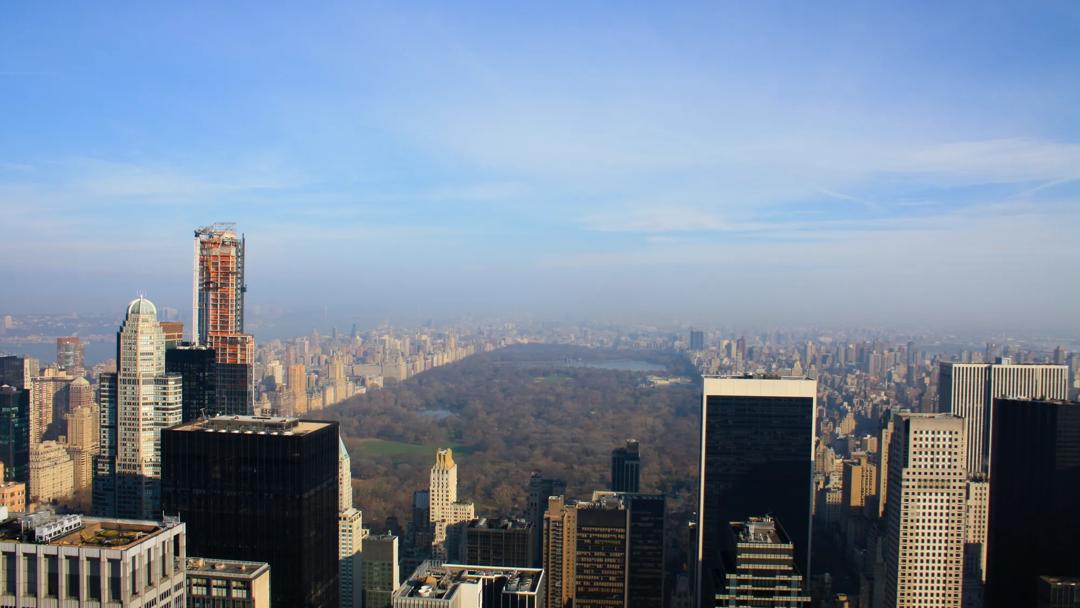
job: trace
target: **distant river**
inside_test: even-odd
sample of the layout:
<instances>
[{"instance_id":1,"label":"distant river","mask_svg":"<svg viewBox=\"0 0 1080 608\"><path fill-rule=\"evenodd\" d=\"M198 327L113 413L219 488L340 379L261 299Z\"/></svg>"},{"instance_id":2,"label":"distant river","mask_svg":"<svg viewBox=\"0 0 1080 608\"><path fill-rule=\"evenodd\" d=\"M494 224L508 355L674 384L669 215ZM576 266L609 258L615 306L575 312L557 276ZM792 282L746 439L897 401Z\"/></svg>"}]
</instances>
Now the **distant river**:
<instances>
[{"instance_id":1,"label":"distant river","mask_svg":"<svg viewBox=\"0 0 1080 608\"><path fill-rule=\"evenodd\" d=\"M44 343L13 344L0 342L0 353L18 355L27 355L39 359L43 367L55 361L56 357L56 349L55 342ZM85 361L87 368L107 359L114 359L116 355L116 347L115 342L108 343L104 342L86 342Z\"/></svg>"}]
</instances>

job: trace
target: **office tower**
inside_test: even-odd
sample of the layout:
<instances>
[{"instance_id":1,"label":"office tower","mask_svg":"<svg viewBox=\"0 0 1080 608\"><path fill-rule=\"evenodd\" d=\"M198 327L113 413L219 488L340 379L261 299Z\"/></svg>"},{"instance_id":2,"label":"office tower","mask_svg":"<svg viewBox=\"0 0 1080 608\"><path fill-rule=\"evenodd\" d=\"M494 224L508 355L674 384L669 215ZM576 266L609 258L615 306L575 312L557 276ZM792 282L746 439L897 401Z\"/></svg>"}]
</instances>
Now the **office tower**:
<instances>
[{"instance_id":1,"label":"office tower","mask_svg":"<svg viewBox=\"0 0 1080 608\"><path fill-rule=\"evenodd\" d=\"M94 389L84 376L77 376L68 386L68 402L66 411L70 412L82 407L93 407L94 403Z\"/></svg>"},{"instance_id":2,"label":"office tower","mask_svg":"<svg viewBox=\"0 0 1080 608\"><path fill-rule=\"evenodd\" d=\"M245 241L243 236L237 234L235 224L220 223L195 230L194 248L192 344L202 345L215 351L215 360L218 365L217 392L217 411L227 414L251 414L254 406L254 342L252 336L244 333L244 295L246 291L244 276Z\"/></svg>"},{"instance_id":3,"label":"office tower","mask_svg":"<svg viewBox=\"0 0 1080 608\"><path fill-rule=\"evenodd\" d=\"M1006 396L1017 397L1063 399L1067 398L1068 367L1055 365L1017 365L1004 358L1001 363L988 364L943 362L940 367L939 388L939 411L961 416L966 420L967 428L968 453L966 459L969 475L985 474L989 471L990 449L990 429L992 425L992 402L994 398Z\"/></svg>"},{"instance_id":4,"label":"office tower","mask_svg":"<svg viewBox=\"0 0 1080 608\"><path fill-rule=\"evenodd\" d=\"M165 340L166 349L172 349L177 347L184 343L183 338L183 323L179 321L161 321L161 325Z\"/></svg>"},{"instance_id":5,"label":"office tower","mask_svg":"<svg viewBox=\"0 0 1080 608\"><path fill-rule=\"evenodd\" d=\"M542 567L544 517L548 507L548 499L552 496L561 496L565 494L566 485L563 480L545 478L537 472L533 472L530 477L528 490L527 517L532 527L533 541L533 557L530 565L534 567Z\"/></svg>"},{"instance_id":6,"label":"office tower","mask_svg":"<svg viewBox=\"0 0 1080 608\"><path fill-rule=\"evenodd\" d=\"M62 418L67 409L69 398L69 393L68 389L74 378L54 367L44 369L41 375L33 377L31 381L31 401L30 418L31 444L36 444L43 440L48 432L49 438L55 438L62 434L55 428L49 429L55 420Z\"/></svg>"},{"instance_id":7,"label":"office tower","mask_svg":"<svg viewBox=\"0 0 1080 608\"><path fill-rule=\"evenodd\" d=\"M991 463L990 482L991 486L987 546L987 607L1034 606L1039 576L1080 577L1080 561L1077 557L1077 548L1080 544L1080 423L1080 403L1059 400L1009 399L995 399L992 437L994 454Z\"/></svg>"},{"instance_id":8,"label":"office tower","mask_svg":"<svg viewBox=\"0 0 1080 608\"><path fill-rule=\"evenodd\" d=\"M808 605L811 598L804 590L806 586L794 560L794 547L780 525L770 517L752 517L745 521L731 523L722 553L721 564L723 576L723 586L716 591L715 602L709 606L737 608L761 607L792 608Z\"/></svg>"},{"instance_id":9,"label":"office tower","mask_svg":"<svg viewBox=\"0 0 1080 608\"><path fill-rule=\"evenodd\" d=\"M0 356L0 385L8 385L21 390L29 390L32 383L32 378L39 374L38 364L37 360L29 357L7 356Z\"/></svg>"},{"instance_id":10,"label":"office tower","mask_svg":"<svg viewBox=\"0 0 1080 608\"><path fill-rule=\"evenodd\" d=\"M984 604L984 587L986 579L986 542L988 526L988 517L990 484L984 475L968 479L966 498L966 509L963 584L963 603L966 608L981 608Z\"/></svg>"},{"instance_id":11,"label":"office tower","mask_svg":"<svg viewBox=\"0 0 1080 608\"><path fill-rule=\"evenodd\" d=\"M689 340L689 349L692 351L704 351L704 332L700 330L691 330Z\"/></svg>"},{"instance_id":12,"label":"office tower","mask_svg":"<svg viewBox=\"0 0 1080 608\"><path fill-rule=\"evenodd\" d=\"M225 559L268 562L275 577L271 590L273 606L336 608L338 604L337 514L339 501L338 482L338 423L283 418L220 416L182 424L163 432L162 507L165 513L178 515L188 525L188 547L193 554Z\"/></svg>"},{"instance_id":13,"label":"office tower","mask_svg":"<svg viewBox=\"0 0 1080 608\"><path fill-rule=\"evenodd\" d=\"M99 418L98 422L99 438L97 455L93 457L94 468L92 487L92 513L97 516L112 516L116 514L116 460L118 435L117 430L117 391L118 385L116 373L103 373L99 375L97 403Z\"/></svg>"},{"instance_id":14,"label":"office tower","mask_svg":"<svg viewBox=\"0 0 1080 608\"><path fill-rule=\"evenodd\" d=\"M179 375L166 373L164 336L157 318L157 309L150 301L140 297L129 304L126 317L117 336L118 370L115 376L104 374L99 380L100 425L99 456L95 460L95 473L93 495L94 514L103 516L133 519L151 519L160 514L161 442L161 430L181 422L182 380Z\"/></svg>"},{"instance_id":15,"label":"office tower","mask_svg":"<svg viewBox=\"0 0 1080 608\"><path fill-rule=\"evenodd\" d=\"M393 594L391 604L393 608L543 608L542 595L544 573L542 569L519 568L489 568L472 565L447 564L440 560L428 560L423 562Z\"/></svg>"},{"instance_id":16,"label":"office tower","mask_svg":"<svg viewBox=\"0 0 1080 608\"><path fill-rule=\"evenodd\" d=\"M613 450L611 476L612 490L618 492L639 492L641 466L639 452L639 442L633 439L627 439L624 447Z\"/></svg>"},{"instance_id":17,"label":"office tower","mask_svg":"<svg viewBox=\"0 0 1080 608\"><path fill-rule=\"evenodd\" d=\"M182 344L167 349L165 353L165 366L168 373L180 375L182 383L181 421L186 422L192 421L201 416L210 416L222 413L217 406L217 367L214 351L205 347Z\"/></svg>"},{"instance_id":18,"label":"office tower","mask_svg":"<svg viewBox=\"0 0 1080 608\"><path fill-rule=\"evenodd\" d=\"M362 605L366 608L388 608L391 604L391 597L398 587L400 581L398 536L388 535L369 535L364 540L364 550L362 562Z\"/></svg>"},{"instance_id":19,"label":"office tower","mask_svg":"<svg viewBox=\"0 0 1080 608\"><path fill-rule=\"evenodd\" d=\"M496 519L480 518L469 521L465 529L464 553L458 557L462 563L484 566L530 567L533 554L533 532L529 521L505 518Z\"/></svg>"},{"instance_id":20,"label":"office tower","mask_svg":"<svg viewBox=\"0 0 1080 608\"><path fill-rule=\"evenodd\" d=\"M782 522L795 548L796 565L807 581L810 576L810 522L813 497L813 472L817 382L811 378L743 377L705 377L703 387L699 494L694 577L696 593L702 602L711 602L720 572L719 558L723 539L732 521L746 521L751 517L769 514Z\"/></svg>"},{"instance_id":21,"label":"office tower","mask_svg":"<svg viewBox=\"0 0 1080 608\"><path fill-rule=\"evenodd\" d=\"M886 607L913 607L960 608L962 604L962 579L967 479L964 462L966 453L965 420L949 414L901 413L896 416L890 447L884 550L885 575L884 594Z\"/></svg>"},{"instance_id":22,"label":"office tower","mask_svg":"<svg viewBox=\"0 0 1080 608\"><path fill-rule=\"evenodd\" d=\"M338 563L339 607L344 608L359 608L362 604L361 573L363 533L361 511L353 507L353 498L351 468L351 460L343 441L338 437L338 474L337 478L338 494Z\"/></svg>"},{"instance_id":23,"label":"office tower","mask_svg":"<svg viewBox=\"0 0 1080 608\"><path fill-rule=\"evenodd\" d=\"M1035 608L1080 608L1080 578L1074 577L1065 577L1043 576L1039 578L1038 589L1038 602Z\"/></svg>"},{"instance_id":24,"label":"office tower","mask_svg":"<svg viewBox=\"0 0 1080 608\"><path fill-rule=\"evenodd\" d=\"M29 479L30 435L29 426L30 396L29 391L23 390L4 384L0 389L0 458L4 465L4 482L16 482L27 483Z\"/></svg>"},{"instance_id":25,"label":"office tower","mask_svg":"<svg viewBox=\"0 0 1080 608\"><path fill-rule=\"evenodd\" d=\"M68 450L72 459L74 473L73 486L80 508L90 509L89 495L93 486L94 458L99 452L99 418L97 407L92 405L83 405L73 409L66 417Z\"/></svg>"},{"instance_id":26,"label":"office tower","mask_svg":"<svg viewBox=\"0 0 1080 608\"><path fill-rule=\"evenodd\" d=\"M185 524L175 521L158 522L92 518L79 515L58 515L49 511L40 512L8 520L0 524L0 549L5 567L4 582L0 602L8 606L50 606L81 607L112 606L118 608L155 606L176 607L185 605Z\"/></svg>"},{"instance_id":27,"label":"office tower","mask_svg":"<svg viewBox=\"0 0 1080 608\"><path fill-rule=\"evenodd\" d=\"M451 448L437 450L435 463L431 469L429 491L429 516L433 531L432 550L435 557L443 557L454 552L452 547L447 547L447 527L472 520L475 516L473 503L458 503L457 490L457 465L454 461Z\"/></svg>"},{"instance_id":28,"label":"office tower","mask_svg":"<svg viewBox=\"0 0 1080 608\"><path fill-rule=\"evenodd\" d=\"M568 504L560 497L551 497L545 519L545 570L548 581L544 590L547 605L556 607L613 606L627 606L637 608L660 608L664 601L663 582L665 501L663 495L634 494L599 491L593 493L592 500Z\"/></svg>"},{"instance_id":29,"label":"office tower","mask_svg":"<svg viewBox=\"0 0 1080 608\"><path fill-rule=\"evenodd\" d=\"M855 453L851 459L843 461L842 467L842 496L844 507L850 509L861 509L866 505L868 497L877 497L877 469L866 453Z\"/></svg>"},{"instance_id":30,"label":"office tower","mask_svg":"<svg viewBox=\"0 0 1080 608\"><path fill-rule=\"evenodd\" d=\"M270 568L266 562L257 562L194 557L189 557L186 561L186 587L188 599L187 606L201 608L271 608L271 591Z\"/></svg>"},{"instance_id":31,"label":"office tower","mask_svg":"<svg viewBox=\"0 0 1080 608\"><path fill-rule=\"evenodd\" d=\"M307 394L307 376L305 366L301 363L289 365L287 372L288 388L289 392L292 397L294 415L300 416L308 411Z\"/></svg>"},{"instance_id":32,"label":"office tower","mask_svg":"<svg viewBox=\"0 0 1080 608\"><path fill-rule=\"evenodd\" d=\"M70 502L74 495L74 468L72 458L64 444L50 440L31 446L30 453L29 492L31 502L44 504L55 502L66 504Z\"/></svg>"},{"instance_id":33,"label":"office tower","mask_svg":"<svg viewBox=\"0 0 1080 608\"><path fill-rule=\"evenodd\" d=\"M58 368L71 374L76 376L81 375L84 369L85 354L85 346L77 336L69 336L56 338L57 354L56 362Z\"/></svg>"}]
</instances>

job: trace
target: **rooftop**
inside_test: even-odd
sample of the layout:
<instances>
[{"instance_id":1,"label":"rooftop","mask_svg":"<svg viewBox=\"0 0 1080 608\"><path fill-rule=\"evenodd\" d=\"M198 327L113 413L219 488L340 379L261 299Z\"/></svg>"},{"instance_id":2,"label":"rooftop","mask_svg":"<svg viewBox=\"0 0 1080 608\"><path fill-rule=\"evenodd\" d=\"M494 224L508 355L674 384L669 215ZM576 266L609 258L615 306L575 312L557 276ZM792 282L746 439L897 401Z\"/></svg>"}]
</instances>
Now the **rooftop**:
<instances>
[{"instance_id":1,"label":"rooftop","mask_svg":"<svg viewBox=\"0 0 1080 608\"><path fill-rule=\"evenodd\" d=\"M473 529L502 530L521 529L525 529L529 528L531 524L526 520L522 519L504 518L485 518L481 517L473 520L468 523L468 528Z\"/></svg>"},{"instance_id":2,"label":"rooftop","mask_svg":"<svg viewBox=\"0 0 1080 608\"><path fill-rule=\"evenodd\" d=\"M196 557L187 557L187 575L202 575L220 578L254 579L269 571L270 567L268 563Z\"/></svg>"},{"instance_id":3,"label":"rooftop","mask_svg":"<svg viewBox=\"0 0 1080 608\"><path fill-rule=\"evenodd\" d=\"M75 515L60 515L47 510L0 522L0 541L82 547L101 547L119 549L127 548L175 525L172 521L160 522L98 518Z\"/></svg>"},{"instance_id":4,"label":"rooftop","mask_svg":"<svg viewBox=\"0 0 1080 608\"><path fill-rule=\"evenodd\" d=\"M303 435L326 427L330 423L324 422L303 420L287 417L253 416L237 416L219 415L213 417L196 420L173 428L172 431L198 431L223 433L273 435Z\"/></svg>"},{"instance_id":5,"label":"rooftop","mask_svg":"<svg viewBox=\"0 0 1080 608\"><path fill-rule=\"evenodd\" d=\"M436 560L424 561L402 586L395 592L395 596L405 598L451 599L461 585L495 583L503 594L535 594L539 592L543 578L543 569L531 568L492 567L457 564L449 564Z\"/></svg>"}]
</instances>

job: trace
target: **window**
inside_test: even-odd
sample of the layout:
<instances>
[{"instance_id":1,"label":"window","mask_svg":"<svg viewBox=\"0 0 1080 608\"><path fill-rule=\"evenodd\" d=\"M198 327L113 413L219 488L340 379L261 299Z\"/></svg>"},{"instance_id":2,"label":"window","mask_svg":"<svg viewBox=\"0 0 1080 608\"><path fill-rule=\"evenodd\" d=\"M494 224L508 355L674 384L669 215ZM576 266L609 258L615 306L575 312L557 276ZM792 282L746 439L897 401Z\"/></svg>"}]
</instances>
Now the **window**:
<instances>
[{"instance_id":1,"label":"window","mask_svg":"<svg viewBox=\"0 0 1080 608\"><path fill-rule=\"evenodd\" d=\"M65 562L66 580L66 592L65 597L72 599L78 599L80 595L80 574L79 561L78 557L72 556L64 557Z\"/></svg>"}]
</instances>

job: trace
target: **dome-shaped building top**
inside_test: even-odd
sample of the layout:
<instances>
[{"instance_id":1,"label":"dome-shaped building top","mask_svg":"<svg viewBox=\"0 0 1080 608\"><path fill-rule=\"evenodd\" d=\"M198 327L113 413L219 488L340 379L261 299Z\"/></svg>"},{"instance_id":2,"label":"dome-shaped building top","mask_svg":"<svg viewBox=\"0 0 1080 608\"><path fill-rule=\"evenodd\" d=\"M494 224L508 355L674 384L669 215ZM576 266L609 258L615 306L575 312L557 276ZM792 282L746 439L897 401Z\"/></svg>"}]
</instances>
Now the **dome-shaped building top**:
<instances>
[{"instance_id":1,"label":"dome-shaped building top","mask_svg":"<svg viewBox=\"0 0 1080 608\"><path fill-rule=\"evenodd\" d=\"M156 306L150 301L144 297L140 296L140 297L130 302L127 311L128 316L135 315L157 315Z\"/></svg>"}]
</instances>

